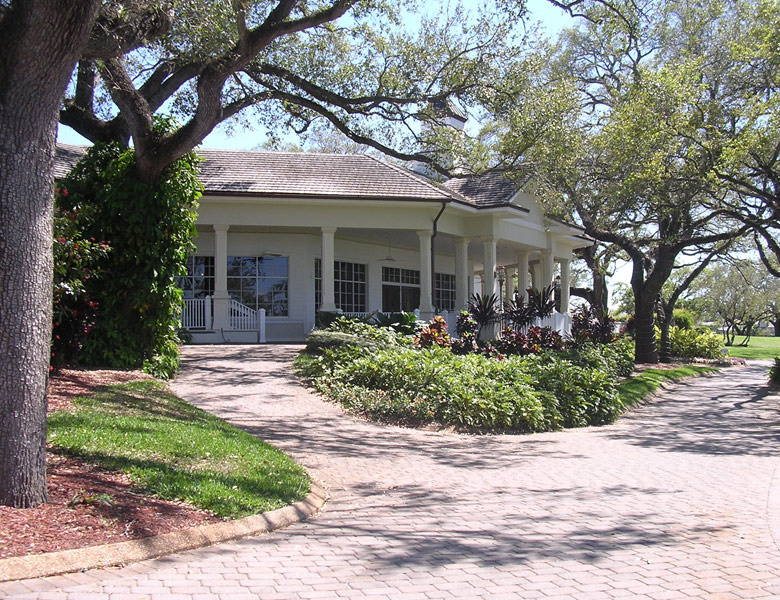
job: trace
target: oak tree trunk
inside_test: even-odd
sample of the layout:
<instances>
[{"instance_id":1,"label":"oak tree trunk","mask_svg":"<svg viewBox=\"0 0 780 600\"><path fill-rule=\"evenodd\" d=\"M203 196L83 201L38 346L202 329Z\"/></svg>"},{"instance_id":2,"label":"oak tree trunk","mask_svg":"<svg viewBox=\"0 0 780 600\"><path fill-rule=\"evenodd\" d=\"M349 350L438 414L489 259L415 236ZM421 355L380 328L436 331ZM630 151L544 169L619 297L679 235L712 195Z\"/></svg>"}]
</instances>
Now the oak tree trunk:
<instances>
[{"instance_id":1,"label":"oak tree trunk","mask_svg":"<svg viewBox=\"0 0 780 600\"><path fill-rule=\"evenodd\" d=\"M655 323L654 314L655 296L644 292L637 294L635 291L635 363L658 363L659 360L655 335Z\"/></svg>"},{"instance_id":2,"label":"oak tree trunk","mask_svg":"<svg viewBox=\"0 0 780 600\"><path fill-rule=\"evenodd\" d=\"M87 38L100 1L29 0L12 2L0 11L0 38L4 41L0 56L0 291L0 472L0 504L18 507L32 507L46 500L45 444L46 440L46 390L50 349L52 300L52 216L53 194L52 164L59 105L75 62Z\"/></svg>"}]
</instances>

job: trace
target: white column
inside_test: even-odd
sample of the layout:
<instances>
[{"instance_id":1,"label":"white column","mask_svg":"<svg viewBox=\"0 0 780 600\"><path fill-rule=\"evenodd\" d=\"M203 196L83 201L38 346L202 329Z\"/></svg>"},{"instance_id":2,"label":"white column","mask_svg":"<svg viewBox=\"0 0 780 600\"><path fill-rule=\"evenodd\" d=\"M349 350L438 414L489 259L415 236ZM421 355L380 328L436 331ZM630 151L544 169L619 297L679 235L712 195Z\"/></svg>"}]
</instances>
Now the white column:
<instances>
[{"instance_id":1,"label":"white column","mask_svg":"<svg viewBox=\"0 0 780 600\"><path fill-rule=\"evenodd\" d=\"M455 243L456 282L456 301L455 306L456 312L467 308L470 295L469 290L469 277L470 279L468 254L469 238L458 238Z\"/></svg>"},{"instance_id":2,"label":"white column","mask_svg":"<svg viewBox=\"0 0 780 600\"><path fill-rule=\"evenodd\" d=\"M335 304L334 275L335 245L335 237L336 227L321 227L321 268L322 282L321 286L322 294L320 311L329 312L334 312L338 309Z\"/></svg>"},{"instance_id":3,"label":"white column","mask_svg":"<svg viewBox=\"0 0 780 600\"><path fill-rule=\"evenodd\" d=\"M540 292L541 286L541 282L542 280L540 270L541 272L541 265L538 261L530 266L531 280L531 287L535 290Z\"/></svg>"},{"instance_id":4,"label":"white column","mask_svg":"<svg viewBox=\"0 0 780 600\"><path fill-rule=\"evenodd\" d=\"M541 274L542 280L540 285L540 289L550 286L553 283L555 274L554 261L554 257L551 250L543 250L541 260Z\"/></svg>"},{"instance_id":5,"label":"white column","mask_svg":"<svg viewBox=\"0 0 780 600\"><path fill-rule=\"evenodd\" d=\"M569 314L570 290L571 281L570 270L570 259L559 259L561 274L561 289L560 302L561 306L560 313Z\"/></svg>"},{"instance_id":6,"label":"white column","mask_svg":"<svg viewBox=\"0 0 780 600\"><path fill-rule=\"evenodd\" d=\"M517 257L518 273L518 291L521 299L527 300L527 290L529 287L529 277L528 254L527 252L518 252L516 256Z\"/></svg>"},{"instance_id":7,"label":"white column","mask_svg":"<svg viewBox=\"0 0 780 600\"><path fill-rule=\"evenodd\" d=\"M495 277L497 241L496 238L483 238L483 266L484 270L483 277L483 295L487 295L494 294L499 297L500 292L498 288L497 278Z\"/></svg>"},{"instance_id":8,"label":"white column","mask_svg":"<svg viewBox=\"0 0 780 600\"><path fill-rule=\"evenodd\" d=\"M431 246L432 230L419 230L417 233L419 241L420 273L420 318L427 321L433 318L435 312L432 300L433 282L433 277L431 259Z\"/></svg>"},{"instance_id":9,"label":"white column","mask_svg":"<svg viewBox=\"0 0 780 600\"><path fill-rule=\"evenodd\" d=\"M213 225L215 233L215 288L213 296L213 309L214 313L213 328L215 329L230 330L228 307L229 305L229 295L227 289L227 236L229 225Z\"/></svg>"},{"instance_id":10,"label":"white column","mask_svg":"<svg viewBox=\"0 0 780 600\"><path fill-rule=\"evenodd\" d=\"M515 290L514 278L515 268L511 267L506 267L505 270L506 277L504 293L504 298L506 303L512 302L514 299L514 288Z\"/></svg>"}]
</instances>

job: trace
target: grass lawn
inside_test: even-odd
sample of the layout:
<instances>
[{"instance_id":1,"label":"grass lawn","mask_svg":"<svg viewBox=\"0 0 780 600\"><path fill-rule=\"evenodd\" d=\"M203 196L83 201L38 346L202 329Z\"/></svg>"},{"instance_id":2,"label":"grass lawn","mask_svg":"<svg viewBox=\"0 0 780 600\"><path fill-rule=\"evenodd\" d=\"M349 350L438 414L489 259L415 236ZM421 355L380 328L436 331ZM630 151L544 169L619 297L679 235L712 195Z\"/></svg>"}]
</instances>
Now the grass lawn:
<instances>
[{"instance_id":1,"label":"grass lawn","mask_svg":"<svg viewBox=\"0 0 780 600\"><path fill-rule=\"evenodd\" d=\"M671 382L692 376L716 372L718 368L703 366L686 366L667 370L659 369L647 369L637 376L626 379L618 385L618 392L624 405L628 407L642 400L661 387L663 383Z\"/></svg>"},{"instance_id":2,"label":"grass lawn","mask_svg":"<svg viewBox=\"0 0 780 600\"><path fill-rule=\"evenodd\" d=\"M737 345L746 339L742 336L735 337L735 345L728 348L729 352L729 356L734 357L748 359L771 359L780 355L780 337L751 337L748 346L745 347Z\"/></svg>"},{"instance_id":3,"label":"grass lawn","mask_svg":"<svg viewBox=\"0 0 780 600\"><path fill-rule=\"evenodd\" d=\"M223 518L236 518L279 508L304 498L309 490L309 479L303 469L274 447L176 397L159 381L143 380L108 386L96 394L74 399L75 409L55 411L49 415L49 440L53 451L75 456L111 469L126 472L140 489L169 500L178 499L208 510Z\"/></svg>"}]
</instances>

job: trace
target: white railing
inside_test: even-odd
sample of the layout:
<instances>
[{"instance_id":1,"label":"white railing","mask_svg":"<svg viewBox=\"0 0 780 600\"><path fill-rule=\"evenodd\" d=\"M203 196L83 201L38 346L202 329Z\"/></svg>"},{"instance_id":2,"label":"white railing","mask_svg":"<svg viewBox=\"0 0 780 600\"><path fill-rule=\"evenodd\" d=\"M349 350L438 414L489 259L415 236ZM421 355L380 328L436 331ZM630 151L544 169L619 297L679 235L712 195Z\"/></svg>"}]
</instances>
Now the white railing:
<instances>
[{"instance_id":1,"label":"white railing","mask_svg":"<svg viewBox=\"0 0 780 600\"><path fill-rule=\"evenodd\" d=\"M263 343L266 341L266 313L265 309L254 310L231 298L228 306L230 330L237 331L258 331L258 342Z\"/></svg>"},{"instance_id":2,"label":"white railing","mask_svg":"<svg viewBox=\"0 0 780 600\"><path fill-rule=\"evenodd\" d=\"M535 318L529 326L548 327L556 331L564 336L569 336L571 329L571 316L567 313L563 313L555 312L545 318ZM447 328L451 335L455 335L455 322L459 313L458 311L442 311L438 314L447 322ZM341 315L354 318L364 318L372 314L392 314L390 313L345 312L339 311ZM420 314L417 308L414 313L419 320Z\"/></svg>"},{"instance_id":3,"label":"white railing","mask_svg":"<svg viewBox=\"0 0 780 600\"><path fill-rule=\"evenodd\" d=\"M181 325L183 329L211 329L212 319L211 297L204 298L192 298L184 300L184 306L182 314Z\"/></svg>"},{"instance_id":4,"label":"white railing","mask_svg":"<svg viewBox=\"0 0 780 600\"><path fill-rule=\"evenodd\" d=\"M532 324L533 326L548 327L564 336L569 336L571 329L571 316L567 313L560 313L556 311L552 314L546 317L540 318L536 318Z\"/></svg>"}]
</instances>

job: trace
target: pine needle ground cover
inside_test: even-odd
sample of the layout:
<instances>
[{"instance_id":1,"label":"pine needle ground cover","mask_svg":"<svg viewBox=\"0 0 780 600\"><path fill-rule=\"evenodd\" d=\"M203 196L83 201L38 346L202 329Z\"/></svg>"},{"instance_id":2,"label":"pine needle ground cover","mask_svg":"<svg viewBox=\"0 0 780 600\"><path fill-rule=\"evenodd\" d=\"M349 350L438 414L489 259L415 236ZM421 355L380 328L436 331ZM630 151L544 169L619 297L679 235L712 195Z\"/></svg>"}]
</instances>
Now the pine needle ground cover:
<instances>
[{"instance_id":1,"label":"pine needle ground cover","mask_svg":"<svg viewBox=\"0 0 780 600\"><path fill-rule=\"evenodd\" d=\"M74 409L53 412L49 418L49 444L54 452L79 458L104 467L126 473L139 489L167 500L179 500L207 510L226 519L237 518L283 507L304 498L308 492L310 482L303 468L272 446L176 397L158 380L144 380L112 385L92 395L73 399Z\"/></svg>"}]
</instances>

